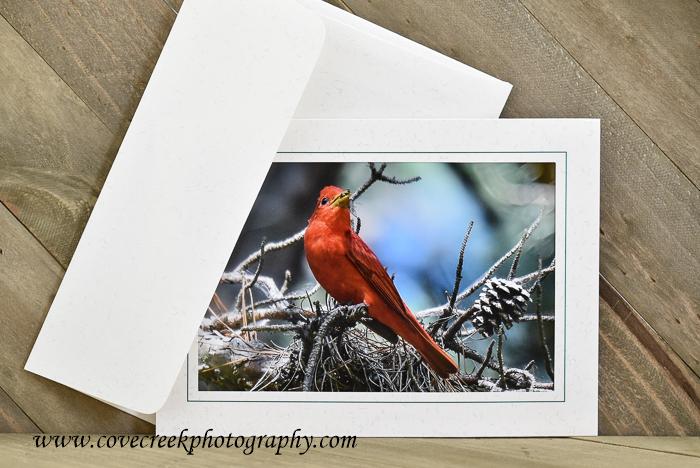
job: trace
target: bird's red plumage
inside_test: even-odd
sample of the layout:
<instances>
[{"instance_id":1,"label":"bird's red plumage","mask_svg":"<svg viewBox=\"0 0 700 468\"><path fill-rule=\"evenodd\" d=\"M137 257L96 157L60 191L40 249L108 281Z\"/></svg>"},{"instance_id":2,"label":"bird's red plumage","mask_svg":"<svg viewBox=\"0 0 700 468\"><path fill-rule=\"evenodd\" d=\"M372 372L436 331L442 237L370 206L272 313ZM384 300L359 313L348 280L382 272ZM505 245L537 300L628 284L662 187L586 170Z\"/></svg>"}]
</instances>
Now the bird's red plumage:
<instances>
[{"instance_id":1,"label":"bird's red plumage","mask_svg":"<svg viewBox=\"0 0 700 468\"><path fill-rule=\"evenodd\" d=\"M454 361L430 336L421 325L403 301L392 280L377 257L367 244L351 229L350 215L344 190L330 185L321 191L315 209L305 233L304 243L307 260L315 277L325 290L341 304L353 304L366 303L370 317L384 325L415 347L436 372L444 378L459 369Z\"/></svg>"}]
</instances>

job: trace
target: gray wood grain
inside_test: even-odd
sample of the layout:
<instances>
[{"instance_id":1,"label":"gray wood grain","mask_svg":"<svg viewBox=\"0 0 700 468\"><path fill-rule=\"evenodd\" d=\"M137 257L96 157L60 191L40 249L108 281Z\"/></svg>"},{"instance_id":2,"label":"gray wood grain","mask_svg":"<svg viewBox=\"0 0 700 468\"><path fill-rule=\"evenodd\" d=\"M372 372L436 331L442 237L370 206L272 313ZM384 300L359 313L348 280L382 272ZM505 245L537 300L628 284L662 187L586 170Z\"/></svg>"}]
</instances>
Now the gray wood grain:
<instances>
[{"instance_id":1,"label":"gray wood grain","mask_svg":"<svg viewBox=\"0 0 700 468\"><path fill-rule=\"evenodd\" d=\"M700 62L698 47L700 40L700 3L696 0L666 0L662 2L650 0L572 0L563 2L554 0L521 0L532 14L539 20L622 108L688 177L697 186L700 181Z\"/></svg>"},{"instance_id":2,"label":"gray wood grain","mask_svg":"<svg viewBox=\"0 0 700 468\"><path fill-rule=\"evenodd\" d=\"M88 106L90 87L82 88L83 94L77 95L15 30L0 17L0 82L0 113L3 123L0 127L0 200L16 217L2 207L2 247L5 252L11 251L10 246L25 255L24 262L2 263L0 296L3 318L9 323L4 329L0 346L3 368L0 385L37 424L41 430L53 432L69 431L146 432L154 430L152 426L83 395L23 371L23 365L63 273L61 266L67 265L122 138L114 135ZM84 39L82 50L89 54L95 53L89 44L99 39L100 22L81 29L90 33ZM126 74L122 89L127 98L135 88L132 75ZM135 55L141 57L144 70L151 66L152 59L142 54ZM41 23L41 17L23 18L33 24ZM56 49L66 51L58 37ZM131 39L123 34L121 41L127 42ZM110 18L115 24L123 18ZM18 219L30 230L25 231ZM127 116L120 117L126 125ZM1 3L0 8L11 4Z\"/></svg>"},{"instance_id":3,"label":"gray wood grain","mask_svg":"<svg viewBox=\"0 0 700 468\"><path fill-rule=\"evenodd\" d=\"M599 359L599 433L625 435L700 435L700 382L697 377L642 318L622 299L615 292L606 281L601 280Z\"/></svg>"},{"instance_id":4,"label":"gray wood grain","mask_svg":"<svg viewBox=\"0 0 700 468\"><path fill-rule=\"evenodd\" d=\"M700 303L700 210L700 194L695 186L595 81L519 2L511 1L455 1L425 2L418 0L386 1L345 0L356 14L484 71L516 84L504 112L504 117L586 117L600 118L602 127L601 196L601 271L604 276L696 373L700 373L700 316L697 308Z\"/></svg>"},{"instance_id":5,"label":"gray wood grain","mask_svg":"<svg viewBox=\"0 0 700 468\"><path fill-rule=\"evenodd\" d=\"M146 85L175 17L174 11L162 0L114 0L97 2L89 0L70 1L66 0L47 1L35 0L6 0L0 3L0 12L61 78L89 107L112 132L118 135L125 131Z\"/></svg>"},{"instance_id":6,"label":"gray wood grain","mask_svg":"<svg viewBox=\"0 0 700 468\"><path fill-rule=\"evenodd\" d=\"M183 0L163 0L167 5L170 8L176 13L179 12L180 9L183 4Z\"/></svg>"},{"instance_id":7,"label":"gray wood grain","mask_svg":"<svg viewBox=\"0 0 700 468\"><path fill-rule=\"evenodd\" d=\"M10 397L0 388L0 433L5 433L9 432L18 433L35 433L41 431L34 423Z\"/></svg>"},{"instance_id":8,"label":"gray wood grain","mask_svg":"<svg viewBox=\"0 0 700 468\"><path fill-rule=\"evenodd\" d=\"M0 93L0 199L31 231L64 266L68 263L90 211L109 168L118 142L92 112L50 68L4 19L0 19Z\"/></svg>"},{"instance_id":9,"label":"gray wood grain","mask_svg":"<svg viewBox=\"0 0 700 468\"><path fill-rule=\"evenodd\" d=\"M700 458L700 438L696 437L651 437L647 436L637 437L630 437L620 436L618 437L581 437L576 439L589 441L593 443L615 445L632 448L685 455Z\"/></svg>"},{"instance_id":10,"label":"gray wood grain","mask_svg":"<svg viewBox=\"0 0 700 468\"><path fill-rule=\"evenodd\" d=\"M0 206L0 279L0 308L4 325L0 329L0 386L7 394L42 431L53 433L78 432L143 433L153 431L151 425L85 395L26 371L23 368L56 290L63 275L63 268L31 235L4 206Z\"/></svg>"},{"instance_id":11,"label":"gray wood grain","mask_svg":"<svg viewBox=\"0 0 700 468\"><path fill-rule=\"evenodd\" d=\"M697 379L698 361L700 283L698 262L700 206L697 189L687 178L694 170L686 168L683 155L697 134L686 134L687 142L667 141L650 129L644 109L637 110L634 99L654 101L664 97L646 82L639 96L625 97L614 80L607 83L597 75L592 77L575 61L579 60L594 75L597 69L581 58L580 32L565 31L561 40L551 36L539 22L547 23L542 11L538 22L520 3L443 0L439 2L332 0L336 4L464 62L516 84L504 115L512 117L602 117L603 125L601 269L610 284L601 306L601 432L606 433L697 433ZM5 212L0 217L0 241L22 252L22 262L0 263L0 304L11 304L2 314L12 322L8 330L34 338L63 271L31 235L35 236L63 266L67 264L126 127L181 2L177 0L133 2L50 2L7 0L0 2L0 13L13 24L0 23L0 122L0 199L30 231ZM33 376L28 379L18 363L2 368L0 384L43 430L90 430L110 432L149 430L105 405L93 406L77 393ZM23 362L31 344L10 342L20 347L20 352L0 344L0 357ZM683 128L696 117L670 112L665 125ZM683 55L669 50L667 42L664 54L678 67L689 67ZM15 397L44 391L49 384L48 404ZM601 30L616 23L595 20ZM649 60L649 51L643 48L634 53ZM641 385L645 392L636 392L627 382ZM596 81L611 87L610 96ZM590 19L583 18L581 28L589 27ZM580 27L569 19L569 29ZM573 57L559 42L571 47ZM658 139L664 154L651 139ZM629 66L623 72L635 77Z\"/></svg>"}]
</instances>

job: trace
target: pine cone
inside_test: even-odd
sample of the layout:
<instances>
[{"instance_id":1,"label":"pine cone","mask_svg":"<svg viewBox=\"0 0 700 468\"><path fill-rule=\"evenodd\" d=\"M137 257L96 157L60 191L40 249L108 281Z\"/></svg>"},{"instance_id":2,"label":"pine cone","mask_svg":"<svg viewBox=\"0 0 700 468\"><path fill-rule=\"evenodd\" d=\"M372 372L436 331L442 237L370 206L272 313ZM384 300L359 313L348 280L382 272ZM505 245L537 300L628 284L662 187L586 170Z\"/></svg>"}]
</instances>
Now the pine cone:
<instances>
[{"instance_id":1,"label":"pine cone","mask_svg":"<svg viewBox=\"0 0 700 468\"><path fill-rule=\"evenodd\" d=\"M473 306L476 310L471 320L475 329L484 336L489 337L497 333L502 324L509 330L514 322L519 322L521 317L525 312L530 301L530 293L520 285L510 280L495 278L487 281Z\"/></svg>"}]
</instances>

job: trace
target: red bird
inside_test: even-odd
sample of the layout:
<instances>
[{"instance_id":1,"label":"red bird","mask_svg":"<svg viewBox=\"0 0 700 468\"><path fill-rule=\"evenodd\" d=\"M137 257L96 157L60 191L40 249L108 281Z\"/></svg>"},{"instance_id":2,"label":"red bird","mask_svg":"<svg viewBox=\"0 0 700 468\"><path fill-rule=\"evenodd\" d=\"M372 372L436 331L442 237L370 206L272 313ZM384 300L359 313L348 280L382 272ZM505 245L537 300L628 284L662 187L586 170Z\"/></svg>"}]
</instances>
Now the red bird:
<instances>
[{"instance_id":1,"label":"red bird","mask_svg":"<svg viewBox=\"0 0 700 468\"><path fill-rule=\"evenodd\" d=\"M367 304L369 316L376 322L369 326L388 340L396 342L396 335L401 336L417 350L438 375L445 378L459 370L456 363L427 333L402 299L393 282L377 257L370 248L351 228L350 215L350 192L334 186L328 186L321 191L304 236L304 244L307 260L316 279L329 294L341 304Z\"/></svg>"}]
</instances>

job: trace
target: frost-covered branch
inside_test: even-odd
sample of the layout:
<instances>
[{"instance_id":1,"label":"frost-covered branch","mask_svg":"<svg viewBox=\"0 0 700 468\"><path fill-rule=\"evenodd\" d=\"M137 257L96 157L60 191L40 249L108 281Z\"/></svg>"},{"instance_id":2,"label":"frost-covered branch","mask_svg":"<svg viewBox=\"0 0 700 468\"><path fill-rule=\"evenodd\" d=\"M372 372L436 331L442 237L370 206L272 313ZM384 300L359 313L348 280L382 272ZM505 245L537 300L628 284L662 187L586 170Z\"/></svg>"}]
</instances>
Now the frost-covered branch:
<instances>
[{"instance_id":1,"label":"frost-covered branch","mask_svg":"<svg viewBox=\"0 0 700 468\"><path fill-rule=\"evenodd\" d=\"M458 252L454 282L446 303L416 312L417 319L431 321L427 328L436 341L461 359L460 371L446 379L438 377L416 351L401 340L396 345L382 338L382 324L371 319L364 304L349 306L338 304L328 295L323 305L318 300L319 284L289 292L293 274L286 269L282 285L263 271L274 254L303 240L305 229L276 242L265 242L232 270L221 275L221 284L238 285L239 293L233 307L217 313L211 308L201 327L201 346L207 346L207 357L222 353L229 358L222 364L202 364L208 375L215 375L234 363L239 372L251 372L251 390L351 391L544 391L553 389L553 362L544 334L545 323L554 321L554 314L541 313L542 279L555 270L555 263L518 276L518 270L528 240L540 224L541 213L510 249L493 263L475 282L461 290L462 271L469 238L475 226L470 221ZM545 368L552 382L538 382L532 372L535 359L522 369L506 367L504 352L507 330L519 322L537 321ZM385 174L388 165L369 163L370 177L350 196L353 202L377 182L399 185L419 181L420 177L400 179ZM485 355L468 346L472 336L493 337ZM531 292L535 297L535 311L528 312ZM263 333L273 338L259 341L257 333ZM468 372L468 362L475 366ZM358 217L355 228L359 230L360 225Z\"/></svg>"}]
</instances>

